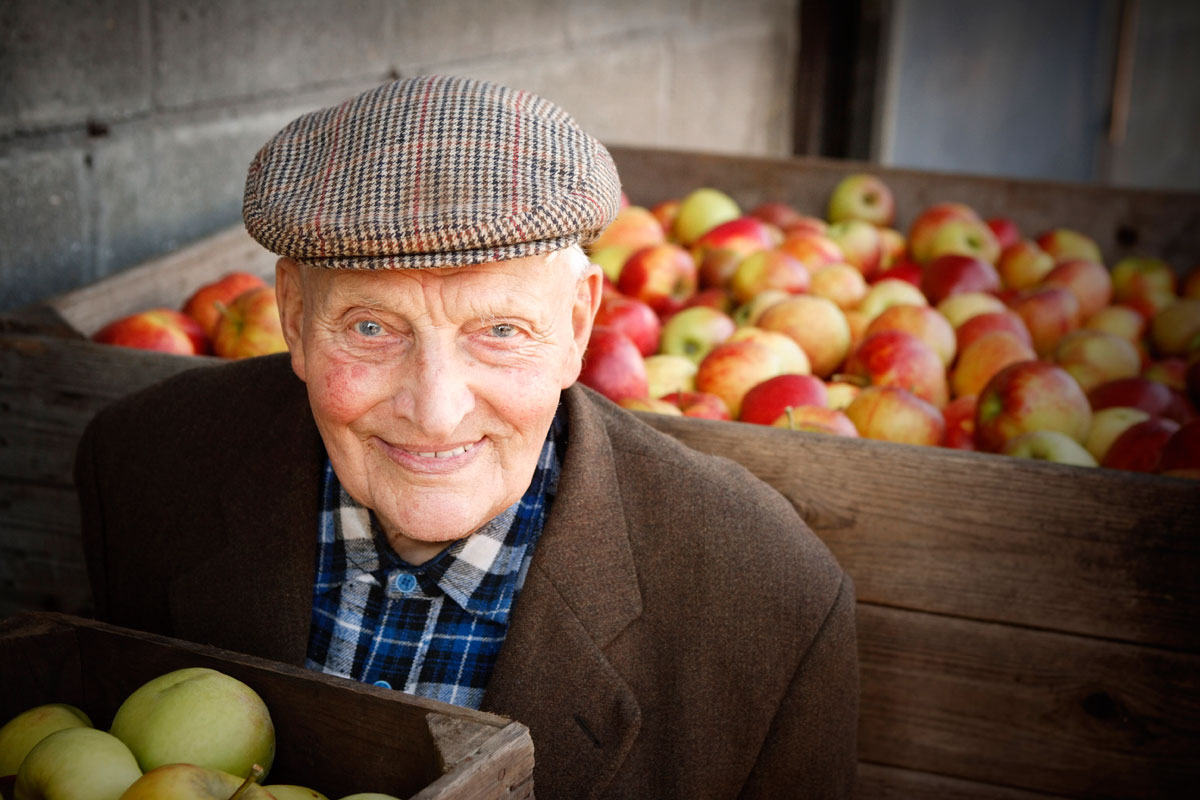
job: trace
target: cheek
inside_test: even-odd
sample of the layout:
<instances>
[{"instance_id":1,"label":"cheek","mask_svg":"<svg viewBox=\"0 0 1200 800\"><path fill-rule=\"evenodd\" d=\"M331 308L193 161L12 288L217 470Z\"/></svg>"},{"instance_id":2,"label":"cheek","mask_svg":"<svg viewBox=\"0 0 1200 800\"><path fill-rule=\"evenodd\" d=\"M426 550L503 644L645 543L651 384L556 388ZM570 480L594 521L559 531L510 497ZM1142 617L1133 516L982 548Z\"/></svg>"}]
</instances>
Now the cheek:
<instances>
[{"instance_id":1,"label":"cheek","mask_svg":"<svg viewBox=\"0 0 1200 800\"><path fill-rule=\"evenodd\" d=\"M349 424L361 416L385 396L386 381L367 365L361 363L332 364L322 371L317 380L309 380L310 398L315 412L328 421L344 424Z\"/></svg>"}]
</instances>

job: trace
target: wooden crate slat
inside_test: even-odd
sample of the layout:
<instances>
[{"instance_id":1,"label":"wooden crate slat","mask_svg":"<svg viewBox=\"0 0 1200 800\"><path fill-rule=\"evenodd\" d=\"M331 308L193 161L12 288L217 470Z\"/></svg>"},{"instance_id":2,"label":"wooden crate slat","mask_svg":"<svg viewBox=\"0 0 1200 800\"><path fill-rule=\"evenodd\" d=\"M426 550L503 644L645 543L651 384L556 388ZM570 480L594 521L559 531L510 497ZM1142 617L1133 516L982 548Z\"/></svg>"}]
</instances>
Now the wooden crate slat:
<instances>
[{"instance_id":1,"label":"wooden crate slat","mask_svg":"<svg viewBox=\"0 0 1200 800\"><path fill-rule=\"evenodd\" d=\"M1055 464L977 453L858 440L749 425L641 413L640 418L699 450L733 458L786 495L854 578L860 601L1200 651L1200 536L1200 492L1195 481Z\"/></svg>"},{"instance_id":2,"label":"wooden crate slat","mask_svg":"<svg viewBox=\"0 0 1200 800\"><path fill-rule=\"evenodd\" d=\"M1141 646L862 604L857 607L862 691L860 705L859 753L862 760L994 785L1075 797L1150 798L1183 796L1186 789L1200 784L1200 656Z\"/></svg>"},{"instance_id":3,"label":"wooden crate slat","mask_svg":"<svg viewBox=\"0 0 1200 800\"><path fill-rule=\"evenodd\" d=\"M1066 800L1060 795L1051 795L947 777L919 771L860 762L858 766L854 797L858 800Z\"/></svg>"}]
</instances>

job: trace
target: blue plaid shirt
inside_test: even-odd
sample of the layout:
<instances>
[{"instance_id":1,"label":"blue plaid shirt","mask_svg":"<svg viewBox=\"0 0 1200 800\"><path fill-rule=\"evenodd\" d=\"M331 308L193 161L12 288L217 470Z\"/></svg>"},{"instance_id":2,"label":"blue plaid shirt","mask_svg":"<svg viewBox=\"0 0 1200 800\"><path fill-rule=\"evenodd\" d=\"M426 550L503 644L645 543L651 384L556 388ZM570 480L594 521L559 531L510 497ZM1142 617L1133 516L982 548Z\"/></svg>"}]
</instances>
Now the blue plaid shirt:
<instances>
[{"instance_id":1,"label":"blue plaid shirt","mask_svg":"<svg viewBox=\"0 0 1200 800\"><path fill-rule=\"evenodd\" d=\"M307 662L309 668L467 707L479 709L496 658L505 638L510 617L555 492L566 445L566 411L561 406L548 434L529 488L521 499L470 536L458 541L427 562L416 567L401 559L390 546L372 513L345 494L327 459L323 481L317 569Z\"/></svg>"}]
</instances>

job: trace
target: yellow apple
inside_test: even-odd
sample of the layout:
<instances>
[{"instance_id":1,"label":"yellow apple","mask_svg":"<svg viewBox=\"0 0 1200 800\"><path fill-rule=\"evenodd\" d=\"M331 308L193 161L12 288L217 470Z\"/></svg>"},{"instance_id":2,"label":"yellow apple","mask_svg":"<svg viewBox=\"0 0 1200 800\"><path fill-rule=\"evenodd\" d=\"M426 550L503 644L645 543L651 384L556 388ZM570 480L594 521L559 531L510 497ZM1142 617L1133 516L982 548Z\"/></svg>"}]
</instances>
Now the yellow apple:
<instances>
[{"instance_id":1,"label":"yellow apple","mask_svg":"<svg viewBox=\"0 0 1200 800\"><path fill-rule=\"evenodd\" d=\"M161 766L147 772L129 787L119 800L228 800L244 783L248 783L238 796L238 800L278 800L263 787L227 772L187 763L174 763Z\"/></svg>"},{"instance_id":2,"label":"yellow apple","mask_svg":"<svg viewBox=\"0 0 1200 800\"><path fill-rule=\"evenodd\" d=\"M694 379L698 363L682 355L660 353L645 358L644 363L648 388L648 398L659 398L674 392L690 391L694 390Z\"/></svg>"},{"instance_id":3,"label":"yellow apple","mask_svg":"<svg viewBox=\"0 0 1200 800\"><path fill-rule=\"evenodd\" d=\"M871 285L857 308L868 320L872 320L888 308L898 305L928 305L928 300L918 287L905 280L894 278L884 278Z\"/></svg>"},{"instance_id":4,"label":"yellow apple","mask_svg":"<svg viewBox=\"0 0 1200 800\"><path fill-rule=\"evenodd\" d=\"M89 727L74 727L60 730L48 735L32 748L22 762L18 771L14 789L15 800L117 800L142 774L134 756L123 742L108 733Z\"/></svg>"},{"instance_id":5,"label":"yellow apple","mask_svg":"<svg viewBox=\"0 0 1200 800\"><path fill-rule=\"evenodd\" d=\"M1098 467L1096 459L1078 442L1066 434L1056 430L1034 430L1014 437L1006 442L1001 452L1006 455L1081 466Z\"/></svg>"},{"instance_id":6,"label":"yellow apple","mask_svg":"<svg viewBox=\"0 0 1200 800\"><path fill-rule=\"evenodd\" d=\"M53 703L36 706L19 714L0 727L0 776L15 775L21 762L29 751L46 736L59 730L77 727L92 727L91 719L81 710L68 704Z\"/></svg>"},{"instance_id":7,"label":"yellow apple","mask_svg":"<svg viewBox=\"0 0 1200 800\"><path fill-rule=\"evenodd\" d=\"M342 797L340 800L401 800L391 795L379 793L358 793Z\"/></svg>"},{"instance_id":8,"label":"yellow apple","mask_svg":"<svg viewBox=\"0 0 1200 800\"><path fill-rule=\"evenodd\" d=\"M327 796L321 793L303 786L280 784L276 784L263 787L273 796L275 800L328 800Z\"/></svg>"},{"instance_id":9,"label":"yellow apple","mask_svg":"<svg viewBox=\"0 0 1200 800\"><path fill-rule=\"evenodd\" d=\"M1127 406L1111 406L1094 412L1087 436L1084 441L1085 447L1098 463L1102 461L1113 443L1127 428L1149 419L1151 415L1143 409Z\"/></svg>"}]
</instances>

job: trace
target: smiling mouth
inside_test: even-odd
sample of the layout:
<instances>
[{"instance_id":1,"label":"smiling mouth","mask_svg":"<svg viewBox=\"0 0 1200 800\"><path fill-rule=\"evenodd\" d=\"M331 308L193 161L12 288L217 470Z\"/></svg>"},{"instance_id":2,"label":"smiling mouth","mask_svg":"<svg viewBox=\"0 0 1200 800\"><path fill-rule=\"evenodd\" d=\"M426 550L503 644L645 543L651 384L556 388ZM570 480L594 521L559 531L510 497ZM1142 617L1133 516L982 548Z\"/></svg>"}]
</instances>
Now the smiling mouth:
<instances>
[{"instance_id":1,"label":"smiling mouth","mask_svg":"<svg viewBox=\"0 0 1200 800\"><path fill-rule=\"evenodd\" d=\"M461 455L473 449L479 442L474 442L450 449L437 451L420 451L403 448L399 448L405 452L422 458L445 459Z\"/></svg>"}]
</instances>

